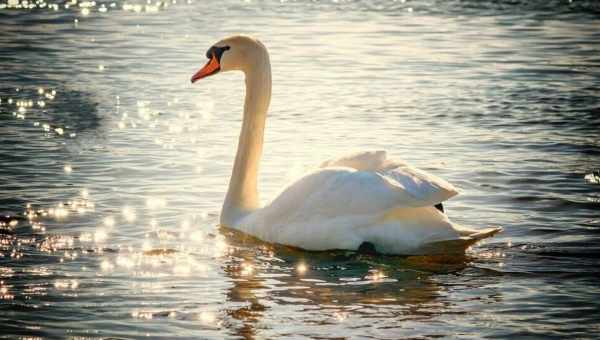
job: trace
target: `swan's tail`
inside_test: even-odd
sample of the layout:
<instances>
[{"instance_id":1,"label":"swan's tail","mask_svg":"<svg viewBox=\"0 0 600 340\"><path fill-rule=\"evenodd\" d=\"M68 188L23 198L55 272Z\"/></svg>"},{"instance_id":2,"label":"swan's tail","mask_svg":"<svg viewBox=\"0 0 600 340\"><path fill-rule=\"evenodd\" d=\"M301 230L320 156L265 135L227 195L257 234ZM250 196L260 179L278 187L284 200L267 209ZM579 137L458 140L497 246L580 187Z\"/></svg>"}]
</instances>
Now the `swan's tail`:
<instances>
[{"instance_id":1,"label":"swan's tail","mask_svg":"<svg viewBox=\"0 0 600 340\"><path fill-rule=\"evenodd\" d=\"M493 236L503 230L503 228L496 226L478 230L470 229L465 228L460 225L457 229L461 235L461 236L466 237L471 239L475 242L480 240L486 238Z\"/></svg>"},{"instance_id":2,"label":"swan's tail","mask_svg":"<svg viewBox=\"0 0 600 340\"><path fill-rule=\"evenodd\" d=\"M462 237L454 239L432 242L425 245L418 251L423 254L464 254L465 250L474 244L481 240L492 236L502 231L504 229L500 227L491 227L479 230L475 230L463 228L457 228L461 236Z\"/></svg>"}]
</instances>

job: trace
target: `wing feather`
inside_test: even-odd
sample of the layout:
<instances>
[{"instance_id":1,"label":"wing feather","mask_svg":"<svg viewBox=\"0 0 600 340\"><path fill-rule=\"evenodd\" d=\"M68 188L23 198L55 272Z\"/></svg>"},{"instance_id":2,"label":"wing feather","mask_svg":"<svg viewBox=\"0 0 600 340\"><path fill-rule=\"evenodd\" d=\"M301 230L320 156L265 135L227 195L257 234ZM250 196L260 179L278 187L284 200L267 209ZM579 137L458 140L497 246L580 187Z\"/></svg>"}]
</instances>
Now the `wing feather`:
<instances>
[{"instance_id":1,"label":"wing feather","mask_svg":"<svg viewBox=\"0 0 600 340\"><path fill-rule=\"evenodd\" d=\"M458 190L450 183L439 177L411 166L405 162L400 160L389 160L385 151L380 150L378 151L366 151L354 153L322 163L321 168L334 167L347 167L362 171L369 171L374 172L382 176L391 182L391 185L396 187L400 190L405 190L417 200L421 202L418 206L431 206L442 202L458 194Z\"/></svg>"}]
</instances>

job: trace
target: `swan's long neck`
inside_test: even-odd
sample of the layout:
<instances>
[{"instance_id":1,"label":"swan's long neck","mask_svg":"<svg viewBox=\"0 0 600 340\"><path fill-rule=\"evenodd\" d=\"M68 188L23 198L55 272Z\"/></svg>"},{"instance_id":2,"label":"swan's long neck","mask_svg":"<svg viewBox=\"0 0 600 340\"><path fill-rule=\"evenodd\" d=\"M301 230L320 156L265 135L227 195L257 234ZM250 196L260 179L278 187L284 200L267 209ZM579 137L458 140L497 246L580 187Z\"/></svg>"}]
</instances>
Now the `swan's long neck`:
<instances>
[{"instance_id":1,"label":"swan's long neck","mask_svg":"<svg viewBox=\"0 0 600 340\"><path fill-rule=\"evenodd\" d=\"M221 214L221 225L233 227L236 221L250 212L259 208L259 198L257 185L259 164L262 153L264 136L265 123L271 95L271 69L268 55L265 50L257 62L246 69L246 94L244 106L244 113L241 133L239 139L238 148L228 190Z\"/></svg>"}]
</instances>

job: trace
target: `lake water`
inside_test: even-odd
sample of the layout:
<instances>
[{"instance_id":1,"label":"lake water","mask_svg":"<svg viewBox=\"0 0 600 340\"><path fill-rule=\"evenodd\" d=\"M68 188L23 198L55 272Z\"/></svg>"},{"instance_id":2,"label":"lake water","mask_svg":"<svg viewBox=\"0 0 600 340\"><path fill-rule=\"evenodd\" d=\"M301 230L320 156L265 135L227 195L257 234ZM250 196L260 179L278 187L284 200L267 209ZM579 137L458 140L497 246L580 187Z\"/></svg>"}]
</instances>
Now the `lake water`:
<instances>
[{"instance_id":1,"label":"lake water","mask_svg":"<svg viewBox=\"0 0 600 340\"><path fill-rule=\"evenodd\" d=\"M308 1L265 1L71 2L0 0L0 338L249 338L364 338L595 337L600 331L600 103L600 5L594 1ZM367 256L348 252L308 253L262 243L218 228L218 217L230 174L240 126L244 91L242 74L222 74L190 85L189 77L205 63L204 51L220 38L237 33L255 35L270 49L273 72L273 93L260 178L261 200L268 201L281 186L326 159L355 149L381 149L451 181L463 193L444 204L453 221L477 228L500 224L505 232L472 248L464 258Z\"/></svg>"}]
</instances>

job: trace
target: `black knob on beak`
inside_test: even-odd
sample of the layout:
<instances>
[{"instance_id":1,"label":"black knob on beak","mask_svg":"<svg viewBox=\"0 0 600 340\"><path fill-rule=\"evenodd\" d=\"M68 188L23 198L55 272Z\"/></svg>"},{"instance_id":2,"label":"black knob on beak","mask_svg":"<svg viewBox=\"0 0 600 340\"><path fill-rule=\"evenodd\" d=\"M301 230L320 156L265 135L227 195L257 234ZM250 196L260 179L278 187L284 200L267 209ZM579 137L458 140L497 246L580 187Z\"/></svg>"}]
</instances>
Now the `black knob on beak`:
<instances>
[{"instance_id":1,"label":"black knob on beak","mask_svg":"<svg viewBox=\"0 0 600 340\"><path fill-rule=\"evenodd\" d=\"M206 57L209 59L212 58L213 54L214 54L219 62L224 52L230 49L230 47L228 46L218 47L220 46L213 46L209 48L206 53Z\"/></svg>"}]
</instances>

